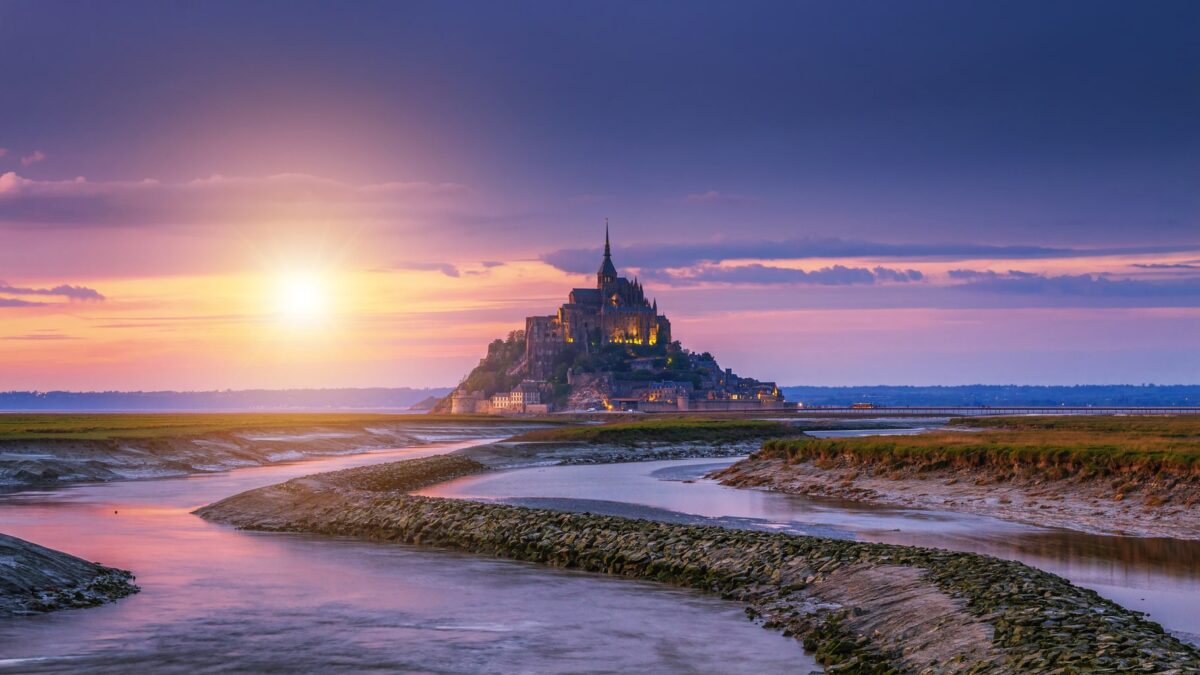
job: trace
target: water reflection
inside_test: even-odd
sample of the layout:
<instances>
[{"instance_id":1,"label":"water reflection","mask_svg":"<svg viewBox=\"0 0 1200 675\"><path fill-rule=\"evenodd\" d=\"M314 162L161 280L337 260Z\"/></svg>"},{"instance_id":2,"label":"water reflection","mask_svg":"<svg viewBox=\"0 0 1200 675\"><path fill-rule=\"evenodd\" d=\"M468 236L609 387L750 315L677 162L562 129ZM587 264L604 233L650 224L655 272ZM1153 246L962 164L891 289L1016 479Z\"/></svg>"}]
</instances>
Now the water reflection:
<instances>
[{"instance_id":1,"label":"water reflection","mask_svg":"<svg viewBox=\"0 0 1200 675\"><path fill-rule=\"evenodd\" d=\"M773 492L729 488L700 476L735 460L682 460L611 465L588 465L523 469L463 478L424 490L424 495L526 502L529 498L550 499L541 505L578 510L598 510L600 502L622 502L625 515L655 518L663 510L703 517L717 524L853 537L864 540L977 552L1020 561L1063 576L1131 608L1142 611L1188 640L1200 642L1200 542L1093 535L1008 522L966 514L872 506L844 500L816 499ZM648 507L640 512L629 510L629 505Z\"/></svg>"},{"instance_id":2,"label":"water reflection","mask_svg":"<svg viewBox=\"0 0 1200 675\"><path fill-rule=\"evenodd\" d=\"M432 550L323 537L240 532L208 523L188 513L195 507L244 490L311 473L447 451L456 444L367 454L185 478L90 485L0 497L0 520L6 533L137 572L142 594L99 608L0 621L0 672L257 670L298 671L363 670L462 672L552 672L598 670L701 672L772 672L816 667L797 642L746 621L739 605L710 596L664 586Z\"/></svg>"}]
</instances>

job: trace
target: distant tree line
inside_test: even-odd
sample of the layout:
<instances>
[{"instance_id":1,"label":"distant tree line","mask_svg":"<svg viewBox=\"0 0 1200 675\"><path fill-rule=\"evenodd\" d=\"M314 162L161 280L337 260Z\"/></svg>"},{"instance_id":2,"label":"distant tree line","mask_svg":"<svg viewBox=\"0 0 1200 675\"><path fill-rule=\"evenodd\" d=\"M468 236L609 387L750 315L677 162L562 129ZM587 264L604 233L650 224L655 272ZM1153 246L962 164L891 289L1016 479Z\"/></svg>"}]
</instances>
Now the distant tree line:
<instances>
[{"instance_id":1,"label":"distant tree line","mask_svg":"<svg viewBox=\"0 0 1200 675\"><path fill-rule=\"evenodd\" d=\"M858 386L840 387L790 386L781 388L789 401L799 401L810 406L845 406L857 403L871 403L881 406L1155 406L1200 407L1200 385L1148 385L1085 385L1063 386L1000 385L924 386Z\"/></svg>"},{"instance_id":2,"label":"distant tree line","mask_svg":"<svg viewBox=\"0 0 1200 675\"><path fill-rule=\"evenodd\" d=\"M340 388L332 389L238 390L182 392L177 391L127 392L114 391L94 392L51 391L47 392L16 391L0 392L0 410L13 411L229 411L272 410L403 410L432 396L442 397L449 393L449 388Z\"/></svg>"}]
</instances>

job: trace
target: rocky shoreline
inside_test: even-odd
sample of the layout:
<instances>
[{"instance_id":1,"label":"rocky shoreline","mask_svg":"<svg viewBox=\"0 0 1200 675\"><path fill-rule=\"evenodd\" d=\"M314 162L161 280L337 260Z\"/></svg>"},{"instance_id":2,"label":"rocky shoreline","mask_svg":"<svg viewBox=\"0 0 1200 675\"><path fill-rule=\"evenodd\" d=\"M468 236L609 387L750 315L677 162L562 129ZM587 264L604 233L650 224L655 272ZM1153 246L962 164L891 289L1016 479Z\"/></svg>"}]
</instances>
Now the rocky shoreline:
<instances>
[{"instance_id":1,"label":"rocky shoreline","mask_svg":"<svg viewBox=\"0 0 1200 675\"><path fill-rule=\"evenodd\" d=\"M762 446L760 440L720 443L692 442L642 442L627 444L580 442L518 442L504 441L460 450L455 453L477 461L493 469L508 469L539 465L559 464L564 465L597 464L703 458L726 458L747 456Z\"/></svg>"},{"instance_id":2,"label":"rocky shoreline","mask_svg":"<svg viewBox=\"0 0 1200 675\"><path fill-rule=\"evenodd\" d=\"M135 594L140 589L132 582L133 576L130 572L97 564L11 536L0 534L0 617L36 614L59 610L92 607Z\"/></svg>"},{"instance_id":3,"label":"rocky shoreline","mask_svg":"<svg viewBox=\"0 0 1200 675\"><path fill-rule=\"evenodd\" d=\"M835 461L811 460L791 463L783 459L753 456L709 476L728 486L766 489L815 497L845 499L874 504L969 513L1040 526L1063 528L1094 534L1200 540L1200 521L1196 506L1186 499L1191 492L1199 492L1193 483L1156 486L1140 485L1142 491L1149 493L1173 492L1178 498L1167 504L1127 491L1126 486L1136 483L1133 476L1113 480L1075 477L1052 480L1041 474L1001 472L989 467L954 467L934 468L873 464L844 459Z\"/></svg>"},{"instance_id":4,"label":"rocky shoreline","mask_svg":"<svg viewBox=\"0 0 1200 675\"><path fill-rule=\"evenodd\" d=\"M715 593L744 603L749 616L802 641L833 672L1188 672L1200 669L1200 652L1165 633L1160 626L1060 577L1017 563L969 553L651 521L412 496L406 492L431 483L488 469L486 465L459 454L379 465L305 477L234 496L196 511L203 517L247 529L312 532L448 548L487 555L664 582Z\"/></svg>"}]
</instances>

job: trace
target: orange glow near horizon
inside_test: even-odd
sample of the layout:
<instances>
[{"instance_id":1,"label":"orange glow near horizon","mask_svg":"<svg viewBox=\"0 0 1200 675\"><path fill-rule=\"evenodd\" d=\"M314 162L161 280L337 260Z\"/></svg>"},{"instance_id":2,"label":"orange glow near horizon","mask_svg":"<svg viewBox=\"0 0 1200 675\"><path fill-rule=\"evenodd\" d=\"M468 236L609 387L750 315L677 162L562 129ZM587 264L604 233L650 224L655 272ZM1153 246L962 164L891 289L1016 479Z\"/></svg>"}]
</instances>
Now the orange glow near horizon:
<instances>
[{"instance_id":1,"label":"orange glow near horizon","mask_svg":"<svg viewBox=\"0 0 1200 675\"><path fill-rule=\"evenodd\" d=\"M0 331L1 389L131 390L452 385L479 360L491 339L523 327L525 316L552 313L573 286L587 285L587 280L533 260L496 264L462 263L449 267L391 268L363 259L316 265L312 256L292 255L287 261L259 259L237 271L203 274L71 280L102 291L105 301L47 299L43 306L7 308ZM754 376L801 382L814 367L790 364L793 351L823 353L824 377L836 366L849 373L860 354L868 361L887 353L914 353L936 345L948 354L986 348L1013 350L1037 349L1047 335L1061 332L1064 345L1089 340L1099 350L1132 350L1152 337L1128 338L1122 320L1152 321L1159 329L1163 349L1171 348L1173 335L1198 321L1195 309L1035 309L808 308L740 309L746 300L768 292L759 287L713 289L714 284L674 287L646 282L686 347L714 353L730 366ZM1130 269L1137 257L1024 261L958 261L817 260L760 262L811 270L830 265L911 267L923 271L926 280L899 288L920 295L948 285L950 268L1039 270L1054 274L1108 271L1139 275L1155 272ZM864 287L800 286L796 296L848 297ZM17 281L34 287L42 280L24 278Z\"/></svg>"}]
</instances>

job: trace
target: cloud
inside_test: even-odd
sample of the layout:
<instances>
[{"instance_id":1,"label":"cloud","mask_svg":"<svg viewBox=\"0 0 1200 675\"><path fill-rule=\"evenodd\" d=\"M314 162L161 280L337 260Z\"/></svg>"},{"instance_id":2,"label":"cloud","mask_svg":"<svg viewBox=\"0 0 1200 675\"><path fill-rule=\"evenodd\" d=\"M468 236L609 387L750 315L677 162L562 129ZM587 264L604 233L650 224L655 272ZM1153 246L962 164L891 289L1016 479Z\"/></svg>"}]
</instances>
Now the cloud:
<instances>
[{"instance_id":1,"label":"cloud","mask_svg":"<svg viewBox=\"0 0 1200 675\"><path fill-rule=\"evenodd\" d=\"M888 268L877 266L872 270L875 276L878 281L887 281L901 283L923 280L924 276L920 271L913 269L907 269L903 270Z\"/></svg>"},{"instance_id":2,"label":"cloud","mask_svg":"<svg viewBox=\"0 0 1200 675\"><path fill-rule=\"evenodd\" d=\"M82 338L60 334L44 333L38 334L32 334L5 336L0 339L9 340L34 341L47 341L70 340L77 340Z\"/></svg>"},{"instance_id":3,"label":"cloud","mask_svg":"<svg viewBox=\"0 0 1200 675\"><path fill-rule=\"evenodd\" d=\"M48 303L30 301L14 298L10 298L0 297L0 308L29 307L42 306Z\"/></svg>"},{"instance_id":4,"label":"cloud","mask_svg":"<svg viewBox=\"0 0 1200 675\"><path fill-rule=\"evenodd\" d=\"M50 288L14 287L0 280L0 293L15 295L27 295L60 296L71 300L94 301L101 301L106 298L93 288L64 284Z\"/></svg>"},{"instance_id":5,"label":"cloud","mask_svg":"<svg viewBox=\"0 0 1200 675\"><path fill-rule=\"evenodd\" d=\"M1189 270L1200 270L1200 264L1190 263L1133 263L1132 267L1143 269L1160 270L1174 270L1178 269Z\"/></svg>"},{"instance_id":6,"label":"cloud","mask_svg":"<svg viewBox=\"0 0 1200 675\"><path fill-rule=\"evenodd\" d=\"M982 271L967 269L953 269L948 271L948 275L951 279L962 280L972 280L1011 278L1029 278L1038 276L1037 274L1016 270L1009 270L1003 273L999 273L991 270Z\"/></svg>"},{"instance_id":7,"label":"cloud","mask_svg":"<svg viewBox=\"0 0 1200 675\"><path fill-rule=\"evenodd\" d=\"M683 203L694 204L712 204L725 203L729 204L745 202L744 198L734 195L727 194L714 190L710 190L700 193L694 193L686 195L683 199Z\"/></svg>"},{"instance_id":8,"label":"cloud","mask_svg":"<svg viewBox=\"0 0 1200 675\"><path fill-rule=\"evenodd\" d=\"M461 276L459 269L454 264L431 262L403 262L392 265L393 269L417 271L436 271L440 272L446 276L457 278Z\"/></svg>"},{"instance_id":9,"label":"cloud","mask_svg":"<svg viewBox=\"0 0 1200 675\"><path fill-rule=\"evenodd\" d=\"M46 155L40 150L36 150L29 155L21 157L20 162L22 165L27 167L39 162L46 160Z\"/></svg>"},{"instance_id":10,"label":"cloud","mask_svg":"<svg viewBox=\"0 0 1200 675\"><path fill-rule=\"evenodd\" d=\"M166 183L151 179L136 181L90 181L83 177L57 181L37 181L10 172L0 175L0 227L69 227L205 224L242 220L283 219L330 220L341 219L394 221L405 216L419 215L434 207L442 207L467 195L467 187L455 183L405 182L395 181L356 185L306 174L281 174L262 177L228 177L219 175L178 183Z\"/></svg>"},{"instance_id":11,"label":"cloud","mask_svg":"<svg viewBox=\"0 0 1200 675\"><path fill-rule=\"evenodd\" d=\"M680 286L708 283L750 285L810 285L831 286L864 285L885 282L905 283L923 280L923 275L917 270L903 270L879 267L873 269L836 265L811 271L758 264L729 266L703 265L691 269L653 270L645 278L669 285Z\"/></svg>"},{"instance_id":12,"label":"cloud","mask_svg":"<svg viewBox=\"0 0 1200 675\"><path fill-rule=\"evenodd\" d=\"M1166 300L1182 300L1184 305L1200 305L1200 277L1188 277L1166 280L1120 279L1106 274L1050 275L1032 273L1013 270L1003 273L969 270L952 270L949 276L966 282L953 285L954 289L1000 294L1023 295Z\"/></svg>"},{"instance_id":13,"label":"cloud","mask_svg":"<svg viewBox=\"0 0 1200 675\"><path fill-rule=\"evenodd\" d=\"M3 157L7 155L8 151L6 148L0 147L0 157Z\"/></svg>"},{"instance_id":14,"label":"cloud","mask_svg":"<svg viewBox=\"0 0 1200 675\"><path fill-rule=\"evenodd\" d=\"M957 243L938 243L900 244L870 241L839 239L794 238L782 240L737 240L693 243L641 244L616 248L613 255L618 265L642 270L678 268L737 259L789 260L844 258L881 258L950 260L1075 258L1080 257L1172 253L1200 250L1200 243L1168 246L1113 247L1092 249L1034 246L1004 246ZM562 249L543 254L540 260L567 273L586 274L593 272L601 256L601 248Z\"/></svg>"},{"instance_id":15,"label":"cloud","mask_svg":"<svg viewBox=\"0 0 1200 675\"><path fill-rule=\"evenodd\" d=\"M481 265L486 268L493 268L503 266L505 263L501 261L488 260L490 261L481 261Z\"/></svg>"}]
</instances>

